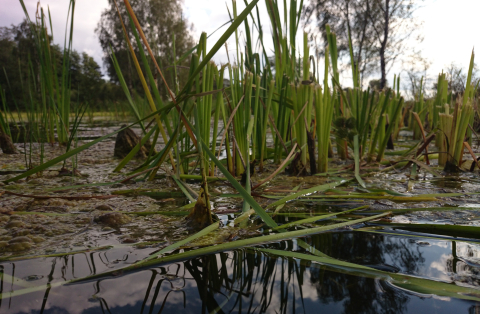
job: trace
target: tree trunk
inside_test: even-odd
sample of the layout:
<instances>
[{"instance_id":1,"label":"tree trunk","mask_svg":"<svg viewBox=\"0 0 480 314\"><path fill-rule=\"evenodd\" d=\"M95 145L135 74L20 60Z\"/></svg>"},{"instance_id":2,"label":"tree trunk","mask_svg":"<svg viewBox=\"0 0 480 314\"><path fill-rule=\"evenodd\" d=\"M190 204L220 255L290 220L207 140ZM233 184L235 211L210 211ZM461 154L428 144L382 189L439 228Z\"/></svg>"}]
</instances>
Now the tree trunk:
<instances>
[{"instance_id":1,"label":"tree trunk","mask_svg":"<svg viewBox=\"0 0 480 314\"><path fill-rule=\"evenodd\" d=\"M380 90L383 90L386 86L386 71L385 52L385 48L382 46L380 50L380 59L381 71Z\"/></svg>"},{"instance_id":2,"label":"tree trunk","mask_svg":"<svg viewBox=\"0 0 480 314\"><path fill-rule=\"evenodd\" d=\"M384 34L383 39L381 43L380 54L381 77L380 85L380 89L384 89L386 86L386 69L385 52L388 40L389 30L389 16L390 0L385 0L384 17L384 30L383 28Z\"/></svg>"}]
</instances>

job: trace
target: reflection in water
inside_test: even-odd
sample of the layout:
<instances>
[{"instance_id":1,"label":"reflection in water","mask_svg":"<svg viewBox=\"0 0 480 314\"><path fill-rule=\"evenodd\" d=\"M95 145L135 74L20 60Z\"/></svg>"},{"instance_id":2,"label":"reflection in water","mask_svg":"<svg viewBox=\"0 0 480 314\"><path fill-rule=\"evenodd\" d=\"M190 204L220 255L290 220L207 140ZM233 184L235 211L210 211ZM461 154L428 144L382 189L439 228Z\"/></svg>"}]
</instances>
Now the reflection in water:
<instances>
[{"instance_id":1,"label":"reflection in water","mask_svg":"<svg viewBox=\"0 0 480 314\"><path fill-rule=\"evenodd\" d=\"M453 189L462 190L462 186L465 181L460 178L454 177L450 177L448 178L444 178L433 180L432 181L430 177L426 182L427 185L431 185L435 187L449 189Z\"/></svg>"},{"instance_id":2,"label":"reflection in water","mask_svg":"<svg viewBox=\"0 0 480 314\"><path fill-rule=\"evenodd\" d=\"M478 313L479 306L472 302L415 293L398 288L387 282L377 279L366 278L347 271L309 261L280 257L249 249L244 249L211 255L143 270L115 277L106 277L86 282L51 288L1 300L0 312L17 313L41 312L70 313L273 313L434 313ZM480 254L480 246L468 243L433 240L420 242L413 238L357 232L340 232L315 235L305 240L310 245L335 258L393 272L406 273L438 280L458 280L469 277L462 283L479 286L478 265ZM131 263L135 254L114 250L49 259L0 264L1 279L0 288L3 293L21 289L30 284L36 285L71 280ZM267 245L269 248L306 253L294 240ZM35 278L32 283L24 278Z\"/></svg>"},{"instance_id":3,"label":"reflection in water","mask_svg":"<svg viewBox=\"0 0 480 314\"><path fill-rule=\"evenodd\" d=\"M341 312L346 313L406 313L409 298L407 294L402 291L396 290L384 282L365 278L325 271L324 267L320 269L312 270L310 281L315 287L320 301L325 304L336 303L342 302L343 308Z\"/></svg>"}]
</instances>

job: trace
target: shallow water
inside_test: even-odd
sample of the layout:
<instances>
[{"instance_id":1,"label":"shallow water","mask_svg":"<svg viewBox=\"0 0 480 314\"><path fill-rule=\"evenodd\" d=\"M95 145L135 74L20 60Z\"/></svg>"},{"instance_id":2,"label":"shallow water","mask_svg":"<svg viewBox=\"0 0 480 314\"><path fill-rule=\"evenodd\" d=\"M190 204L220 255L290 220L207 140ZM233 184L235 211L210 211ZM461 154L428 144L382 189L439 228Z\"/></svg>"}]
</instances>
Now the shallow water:
<instances>
[{"instance_id":1,"label":"shallow water","mask_svg":"<svg viewBox=\"0 0 480 314\"><path fill-rule=\"evenodd\" d=\"M145 258L154 252L189 235L182 221L186 211L178 208L188 203L184 197L155 199L144 195L121 196L104 200L93 199L68 201L60 199L37 200L5 194L0 199L0 244L4 245L13 239L29 237L38 240L22 251L13 251L0 246L0 313L272 313L480 313L480 303L468 300L469 295L431 294L426 290L399 284L378 273L362 272L357 269L300 258L283 257L260 250L264 248L313 255L299 245L297 239L283 241L162 264L125 273L119 271L112 275L61 285L71 280L121 269ZM318 221L309 225L326 225L369 216L380 212L393 211L392 217L373 223L365 223L305 238L306 244L336 260L365 266L392 274L402 274L444 283L475 289L471 297L480 300L480 234L476 229L463 233L456 230L434 230L424 226L433 225L476 227L480 225L480 200L478 196L478 172L437 178L420 170L417 178L409 178L410 169L400 169L393 172L361 171L368 188L386 190L407 196L459 192L464 194L425 201L405 202L384 197L379 199L354 197L366 191L353 182L287 203L274 218L276 223L281 224L304 218L343 211L369 204L367 211L338 215L335 220ZM82 177L59 177L59 164L39 177L8 184L0 189L18 193L51 196L61 192L51 190L72 186L112 182L124 179L127 172L140 163L134 160L121 174L111 173L119 161L113 158L113 137L79 154L77 161ZM185 251L204 245L207 240L217 244L260 235L264 230L257 216L241 227L233 226L233 219L241 212L242 198L212 196L212 206L223 226L213 237L192 243L180 249ZM281 174L256 192L261 196L255 198L263 207L278 198L293 192L294 187L305 189L332 181L332 177L292 177ZM77 187L60 195L110 195L121 190L140 189L179 192L174 182L163 175L150 182ZM25 161L17 156L0 155L0 181L16 175L6 173L26 168ZM82 126L79 135L83 142L116 130L118 125L100 123L94 127ZM237 193L234 189L220 180L209 185L214 193ZM64 153L64 147L43 145L46 160ZM99 218L106 213L122 213L119 224L110 224ZM267 163L265 172L255 174L251 180L258 182L275 170L277 165ZM20 150L38 152L42 146L17 144ZM332 160L332 168L340 169L349 163ZM351 171L330 176L345 179L351 178ZM132 212L158 212L154 215L136 216ZM188 181L192 188L198 190L198 182ZM425 224L419 229L408 228L413 224ZM65 254L57 257L41 257L45 254ZM14 212L30 212L21 215ZM301 230L301 226L289 230Z\"/></svg>"},{"instance_id":2,"label":"shallow water","mask_svg":"<svg viewBox=\"0 0 480 314\"><path fill-rule=\"evenodd\" d=\"M10 292L22 288L4 276L1 284L4 297L0 306L1 311L7 313L234 313L453 313L476 313L480 308L476 302L409 291L384 280L364 277L351 270L299 259L285 258L257 251L251 247L139 270L131 273L52 288L46 288L22 296L8 297ZM373 234L355 231L348 231L315 235L304 240L312 246L336 258L387 271L404 273L435 280L477 287L480 283L479 270L480 245L476 243L467 243L450 239L425 241L421 238ZM143 253L126 249L113 249L108 251L85 253L59 258L50 258L1 264L3 274L26 280L26 284L43 285L83 277L126 265L142 257ZM293 240L261 246L282 250L305 252Z\"/></svg>"}]
</instances>

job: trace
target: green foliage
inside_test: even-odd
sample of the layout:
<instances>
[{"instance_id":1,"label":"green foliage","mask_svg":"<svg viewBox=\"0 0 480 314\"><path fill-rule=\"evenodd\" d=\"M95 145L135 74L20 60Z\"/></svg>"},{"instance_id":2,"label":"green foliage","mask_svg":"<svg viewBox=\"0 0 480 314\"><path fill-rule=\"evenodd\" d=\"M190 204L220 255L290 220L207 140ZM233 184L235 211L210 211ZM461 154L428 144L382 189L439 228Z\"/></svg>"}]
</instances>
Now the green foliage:
<instances>
[{"instance_id":1,"label":"green foliage","mask_svg":"<svg viewBox=\"0 0 480 314\"><path fill-rule=\"evenodd\" d=\"M144 260L122 269L126 272L142 267L210 254L222 250L228 250L343 228L384 217L387 213L312 227L304 226L320 219L329 219L364 207L304 219L278 226L272 218L273 211L298 198L302 201L317 202L339 199L410 201L436 201L447 194L407 196L383 190L340 191L337 195L325 194L311 195L320 192L339 192L335 188L354 179L337 178L291 194L275 196L276 200L263 207L253 198L250 175L255 165L249 161L260 158L261 167L264 160L273 159L284 167L295 153L302 174L309 164L312 170L315 165L315 149L318 149L318 165L321 172L328 172L328 155L332 127L339 147L336 155L346 158L349 149L353 150L355 179L364 190L366 186L360 175L363 156L368 153L368 161L382 162L388 140L399 130L399 118L404 106L399 91L400 80L396 78L391 90L362 90L351 35L348 40L354 88L344 89L340 84L337 36L326 25L327 43L323 87L311 73L310 50L307 33L303 37L303 56L298 56L295 43L302 4L292 0L282 15L275 0L266 1L273 32L274 58L267 57L261 36L259 53L254 52L254 26L262 35L260 21L251 15L259 1L253 0L239 15L233 2L233 17L230 25L211 49L207 52L207 34L203 33L195 49L187 49L188 37L173 36L174 30L159 42L153 37L162 30L155 23L169 21L160 10L160 3L177 9L178 1L135 2L131 11L126 0L127 15L123 5L118 20L113 6L105 12L98 31L105 36L103 44L111 47L110 61L121 89L144 134L140 142L114 171L120 171L144 144L153 137L153 147L161 133L165 144L160 152L150 151L148 159L129 175L145 174L142 180L153 180L158 169L162 168L174 181L192 203L198 197L190 216L200 209L207 213L198 219L210 225L199 232L160 250ZM68 133L70 97L75 96L83 104L77 108L72 132L68 134L67 153L6 181L11 182L33 175L68 159L115 134L121 130L69 150L87 103L92 103L105 85L102 81L98 66L90 56L71 51L71 37L67 49L61 50L47 43L47 33L35 24L29 24L33 39L32 57L28 59L25 83L33 95L35 82L47 97L32 101L31 121L36 121L53 133L54 125L58 135ZM264 235L185 251L179 254L172 252L220 227L219 223L212 223L206 175L215 176L217 168L243 200L243 213L235 222L247 223L246 218L255 213L263 222ZM428 290L440 295L453 296L460 292L469 300L471 290L444 284L440 289L435 282L376 270L368 267L333 259L297 239L297 244L314 255L261 249L264 253L275 254L318 262L342 272L390 281L407 288L413 286L420 291ZM433 115L443 110L450 120L442 130L448 137L448 148L452 160L459 162L468 125L473 118L473 105L475 88L472 84L473 54L464 98L455 105L453 117L449 115L449 106L441 107L446 98L445 77L439 77L438 98L433 102L423 102L423 93L419 94L415 109L422 111L434 105ZM237 62L219 67L211 60L235 32ZM154 75L168 73L168 63L174 63L173 75L159 86ZM186 178L200 178L202 182L199 195L185 182ZM218 158L223 151L216 142L222 131L228 164ZM16 46L7 41L0 59L12 53ZM238 37L238 28L245 28L246 46L244 51ZM416 164L411 174L414 178L418 167L433 171L416 159L407 159ZM189 70L184 76L176 66L182 64L184 60L190 60ZM113 273L109 271L69 282L91 279ZM274 144L267 148L267 132L270 128ZM35 287L16 291L14 295L32 292ZM0 126L4 128L6 116L1 113ZM150 118L154 124L151 128L142 123ZM434 118L443 123L443 112ZM55 95L63 101L49 102ZM1 97L4 104L8 98L2 91ZM185 24L181 20L177 26L184 30ZM171 98L168 103L162 99L168 94ZM223 132L219 123L221 117L223 121ZM37 83L35 76L40 74L41 78ZM224 73L230 80L224 82ZM163 164L170 160L171 167ZM315 136L319 142L315 148ZM287 232L286 228L298 229Z\"/></svg>"},{"instance_id":2,"label":"green foliage","mask_svg":"<svg viewBox=\"0 0 480 314\"><path fill-rule=\"evenodd\" d=\"M38 30L38 25L30 24L25 20L20 24L0 28L0 84L5 89L6 99L6 106L11 110L28 110L31 104L31 100L24 91L29 88L39 88L38 82L32 82L34 78L39 76L41 69L41 55L37 52L34 30ZM71 91L70 98L75 102L88 103L90 107L99 110L107 110L110 103L119 101L124 99L118 86L104 81L102 77L101 68L91 56L84 52L80 53L72 49L68 57L69 63L68 71L71 77L70 87ZM50 46L50 54L56 71L52 74L62 87L62 66L67 56L60 46L53 43L51 35L48 35ZM34 96L33 101L40 102L40 93L35 92L30 96Z\"/></svg>"},{"instance_id":3,"label":"green foliage","mask_svg":"<svg viewBox=\"0 0 480 314\"><path fill-rule=\"evenodd\" d=\"M166 73L165 77L169 86L175 86L174 69L171 61L187 52L194 44L189 32L191 25L183 18L181 4L179 0L155 0L151 1L132 1L131 5L141 26L145 26L143 30L157 61ZM126 83L131 91L135 90L138 94L143 94L143 89L126 42L121 23L113 0L109 0L108 8L104 10L95 30L98 36L105 55L104 60L108 75L112 82L119 83L114 64L110 58L111 48L117 59ZM121 17L125 24L128 36L131 40L137 59L141 59L139 46L134 40L134 29L130 28L128 11L121 2L117 1ZM188 75L188 70L180 68L177 73L179 82L184 84ZM164 85L158 76L158 87L163 98L167 97L167 92ZM177 63L177 66L188 66L188 59L182 62ZM175 34L175 44L176 56L173 56L173 34ZM154 63L148 58L148 67L154 69ZM142 70L145 74L146 68L142 63ZM152 71L155 77L159 74Z\"/></svg>"}]
</instances>

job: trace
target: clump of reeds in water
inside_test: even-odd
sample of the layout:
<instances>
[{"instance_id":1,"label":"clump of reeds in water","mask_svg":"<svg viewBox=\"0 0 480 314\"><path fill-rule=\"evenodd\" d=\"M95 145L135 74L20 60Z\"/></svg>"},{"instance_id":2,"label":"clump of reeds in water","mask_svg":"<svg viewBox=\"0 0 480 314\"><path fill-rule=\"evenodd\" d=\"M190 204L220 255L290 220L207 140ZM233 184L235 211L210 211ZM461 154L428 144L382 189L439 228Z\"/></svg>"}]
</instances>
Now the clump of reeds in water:
<instances>
[{"instance_id":1,"label":"clump of reeds in water","mask_svg":"<svg viewBox=\"0 0 480 314\"><path fill-rule=\"evenodd\" d=\"M446 113L439 113L439 119L440 123L439 128L443 137L440 143L439 151L444 151L448 154L439 154L439 165L444 166L446 171L456 171L461 164L464 148L464 143L467 129L470 121L474 115L473 105L468 101L464 106L457 101L453 115Z\"/></svg>"},{"instance_id":2,"label":"clump of reeds in water","mask_svg":"<svg viewBox=\"0 0 480 314\"><path fill-rule=\"evenodd\" d=\"M440 152L439 161L439 165L445 167L445 171L457 171L462 162L463 153L465 146L464 142L471 142L471 132L468 126L473 124L474 114L474 109L472 103L474 99L474 92L476 89L471 83L474 64L474 53L472 52L465 91L462 98L461 96L456 100L452 115L449 113L450 109L448 104L444 104L444 113L438 113L439 125L439 148ZM439 83L443 82L443 77L439 76Z\"/></svg>"}]
</instances>

